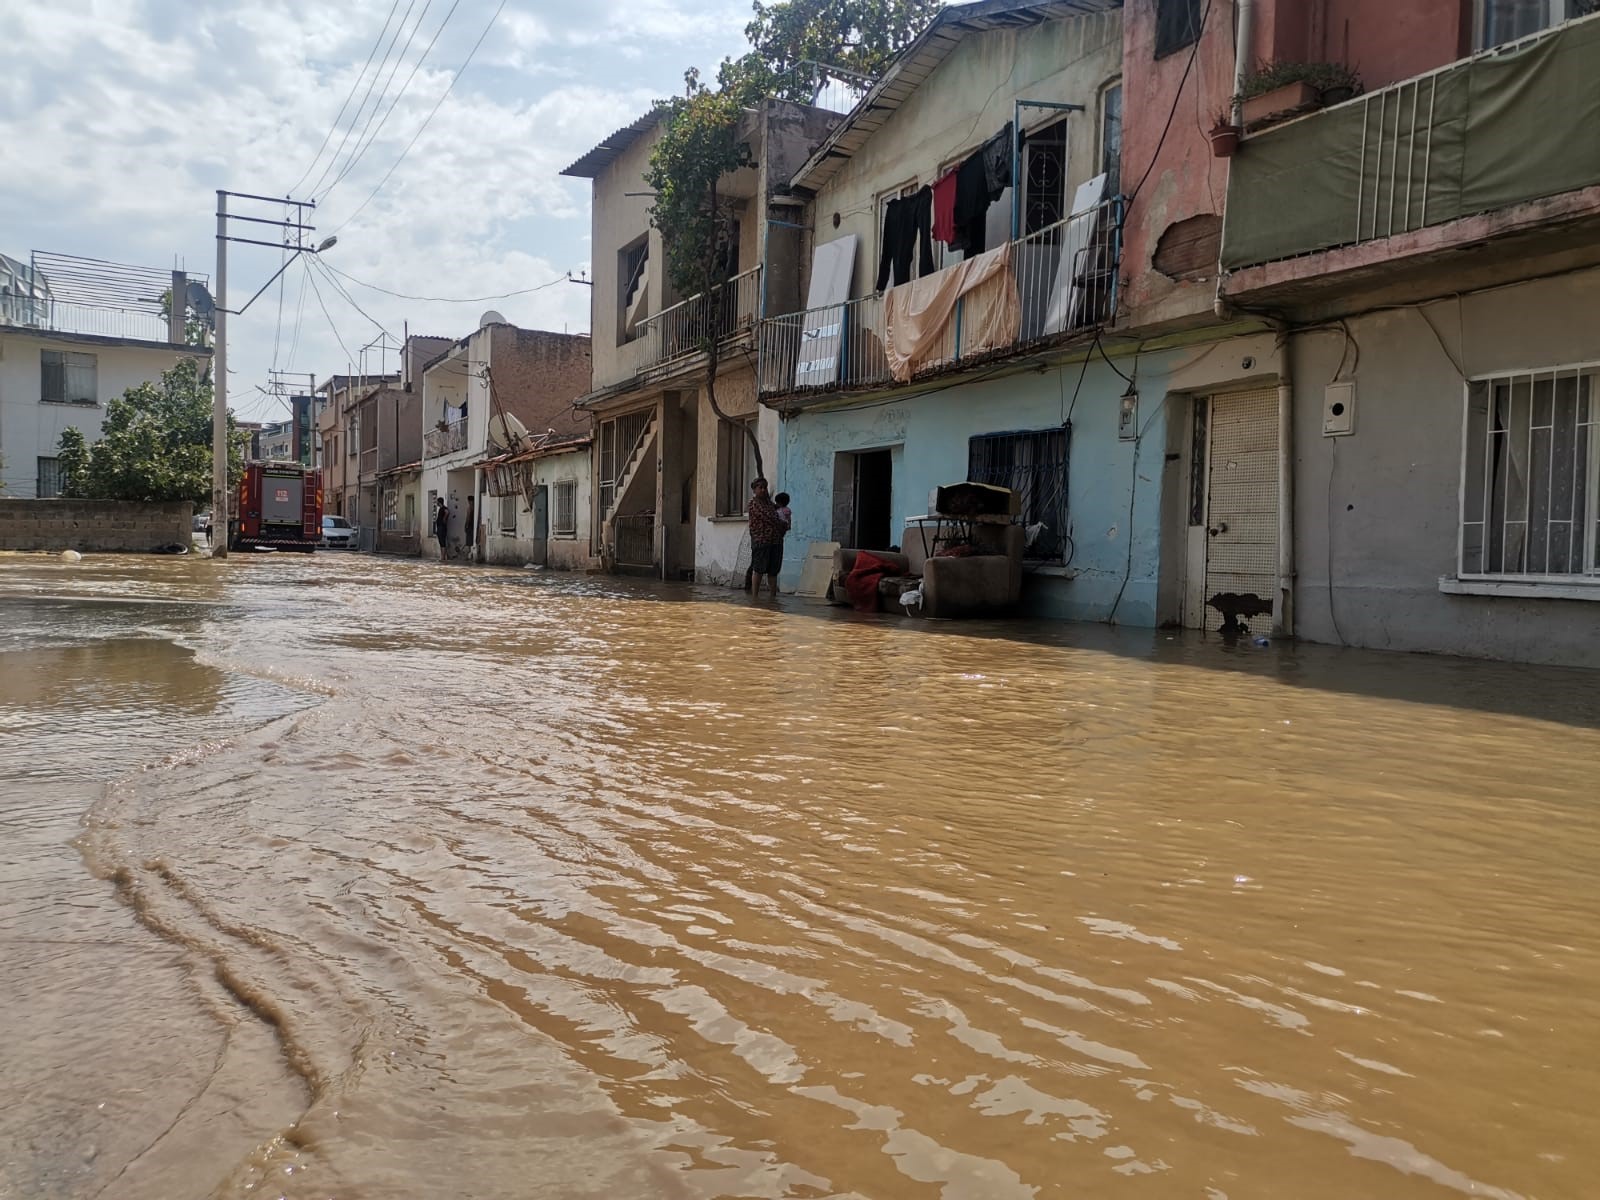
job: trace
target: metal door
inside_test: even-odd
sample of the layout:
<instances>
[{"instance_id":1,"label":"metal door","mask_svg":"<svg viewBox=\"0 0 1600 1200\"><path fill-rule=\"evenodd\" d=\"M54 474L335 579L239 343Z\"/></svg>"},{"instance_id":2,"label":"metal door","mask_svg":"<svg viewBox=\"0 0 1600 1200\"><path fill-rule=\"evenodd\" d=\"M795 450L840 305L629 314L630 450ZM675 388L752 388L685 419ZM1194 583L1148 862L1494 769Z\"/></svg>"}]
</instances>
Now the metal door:
<instances>
[{"instance_id":1,"label":"metal door","mask_svg":"<svg viewBox=\"0 0 1600 1200\"><path fill-rule=\"evenodd\" d=\"M1205 527L1207 537L1203 621L1205 628L1225 627L1231 616L1253 635L1271 632L1277 587L1278 399L1276 388L1266 388L1212 396L1209 407L1208 482Z\"/></svg>"}]
</instances>

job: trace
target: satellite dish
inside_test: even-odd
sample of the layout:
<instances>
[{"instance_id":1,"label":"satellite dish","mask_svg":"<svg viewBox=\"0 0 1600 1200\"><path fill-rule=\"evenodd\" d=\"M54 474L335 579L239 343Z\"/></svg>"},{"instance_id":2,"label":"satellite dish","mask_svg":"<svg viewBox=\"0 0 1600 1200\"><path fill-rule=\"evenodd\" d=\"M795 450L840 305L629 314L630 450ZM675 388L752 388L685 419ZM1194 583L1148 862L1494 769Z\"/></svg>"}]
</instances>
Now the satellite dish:
<instances>
[{"instance_id":1,"label":"satellite dish","mask_svg":"<svg viewBox=\"0 0 1600 1200\"><path fill-rule=\"evenodd\" d=\"M212 298L205 286L195 281L189 281L186 290L186 303L188 308L192 309L201 321L209 323L213 320L215 306Z\"/></svg>"},{"instance_id":2,"label":"satellite dish","mask_svg":"<svg viewBox=\"0 0 1600 1200\"><path fill-rule=\"evenodd\" d=\"M477 326L481 329L493 324L506 324L507 322L504 316L496 310L487 310L481 315Z\"/></svg>"},{"instance_id":3,"label":"satellite dish","mask_svg":"<svg viewBox=\"0 0 1600 1200\"><path fill-rule=\"evenodd\" d=\"M509 449L513 448L530 436L527 428L516 416L506 413L493 415L488 424L488 437L490 442L498 448Z\"/></svg>"}]
</instances>

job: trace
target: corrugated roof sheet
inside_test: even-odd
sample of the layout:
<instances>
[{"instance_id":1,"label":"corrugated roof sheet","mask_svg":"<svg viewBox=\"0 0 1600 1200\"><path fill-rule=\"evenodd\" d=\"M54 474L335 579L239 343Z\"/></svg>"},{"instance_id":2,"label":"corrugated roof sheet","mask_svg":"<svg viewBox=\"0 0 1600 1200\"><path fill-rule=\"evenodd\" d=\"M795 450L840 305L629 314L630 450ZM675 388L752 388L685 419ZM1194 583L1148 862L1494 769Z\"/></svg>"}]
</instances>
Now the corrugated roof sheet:
<instances>
[{"instance_id":1,"label":"corrugated roof sheet","mask_svg":"<svg viewBox=\"0 0 1600 1200\"><path fill-rule=\"evenodd\" d=\"M561 172L563 176L594 179L642 136L654 127L661 118L661 110L653 109L628 125L616 131Z\"/></svg>"}]
</instances>

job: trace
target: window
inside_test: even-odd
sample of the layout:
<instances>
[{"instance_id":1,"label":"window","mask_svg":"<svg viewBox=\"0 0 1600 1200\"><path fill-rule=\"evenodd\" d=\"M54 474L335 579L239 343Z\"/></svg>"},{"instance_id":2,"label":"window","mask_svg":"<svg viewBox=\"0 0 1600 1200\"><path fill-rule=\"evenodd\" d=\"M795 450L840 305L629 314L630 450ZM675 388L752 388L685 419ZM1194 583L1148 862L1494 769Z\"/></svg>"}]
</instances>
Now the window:
<instances>
[{"instance_id":1,"label":"window","mask_svg":"<svg viewBox=\"0 0 1600 1200\"><path fill-rule=\"evenodd\" d=\"M517 509L516 505L517 497L513 492L499 497L499 526L502 533L510 535L514 535L516 531L517 515Z\"/></svg>"},{"instance_id":2,"label":"window","mask_svg":"<svg viewBox=\"0 0 1600 1200\"><path fill-rule=\"evenodd\" d=\"M1600 368L1590 366L1517 374L1470 381L1467 387L1459 567L1461 577L1562 577L1595 579L1600 573L1596 550L1600 534Z\"/></svg>"},{"instance_id":3,"label":"window","mask_svg":"<svg viewBox=\"0 0 1600 1200\"><path fill-rule=\"evenodd\" d=\"M1476 0L1476 44L1479 49L1489 49L1538 32L1567 20L1600 11L1600 0Z\"/></svg>"},{"instance_id":4,"label":"window","mask_svg":"<svg viewBox=\"0 0 1600 1200\"><path fill-rule=\"evenodd\" d=\"M720 517L743 516L747 510L750 484L756 475L754 450L747 432L754 428L754 417L731 421L718 421L718 444L716 515Z\"/></svg>"},{"instance_id":5,"label":"window","mask_svg":"<svg viewBox=\"0 0 1600 1200\"><path fill-rule=\"evenodd\" d=\"M1154 57L1158 59L1170 55L1195 43L1199 39L1202 10L1201 0L1156 0L1156 32Z\"/></svg>"},{"instance_id":6,"label":"window","mask_svg":"<svg viewBox=\"0 0 1600 1200\"><path fill-rule=\"evenodd\" d=\"M417 533L417 518L416 503L417 499L416 494L408 492L404 497L402 530L407 533Z\"/></svg>"},{"instance_id":7,"label":"window","mask_svg":"<svg viewBox=\"0 0 1600 1200\"><path fill-rule=\"evenodd\" d=\"M642 323L649 315L649 239L648 234L618 252L618 345L634 340L643 333Z\"/></svg>"},{"instance_id":8,"label":"window","mask_svg":"<svg viewBox=\"0 0 1600 1200\"><path fill-rule=\"evenodd\" d=\"M1032 561L1064 562L1070 542L1067 530L1067 489L1070 425L1055 429L975 436L969 440L968 480L1006 487L1017 493L1026 537L1024 557Z\"/></svg>"},{"instance_id":9,"label":"window","mask_svg":"<svg viewBox=\"0 0 1600 1200\"><path fill-rule=\"evenodd\" d=\"M358 415L352 415L346 438L347 444L347 457L357 457L359 446L360 420Z\"/></svg>"},{"instance_id":10,"label":"window","mask_svg":"<svg viewBox=\"0 0 1600 1200\"><path fill-rule=\"evenodd\" d=\"M577 509L576 502L577 482L574 478L556 481L554 485L554 506L553 529L557 535L574 536L577 530Z\"/></svg>"},{"instance_id":11,"label":"window","mask_svg":"<svg viewBox=\"0 0 1600 1200\"><path fill-rule=\"evenodd\" d=\"M1118 82L1105 87L1101 95L1101 169L1107 176L1105 195L1109 197L1118 194L1120 187L1120 167L1122 152L1122 84Z\"/></svg>"},{"instance_id":12,"label":"window","mask_svg":"<svg viewBox=\"0 0 1600 1200\"><path fill-rule=\"evenodd\" d=\"M98 404L97 375L97 355L88 353L41 350L41 400L48 403Z\"/></svg>"},{"instance_id":13,"label":"window","mask_svg":"<svg viewBox=\"0 0 1600 1200\"><path fill-rule=\"evenodd\" d=\"M53 457L38 457L37 464L36 498L43 499L60 497L62 490L62 482L59 461Z\"/></svg>"}]
</instances>

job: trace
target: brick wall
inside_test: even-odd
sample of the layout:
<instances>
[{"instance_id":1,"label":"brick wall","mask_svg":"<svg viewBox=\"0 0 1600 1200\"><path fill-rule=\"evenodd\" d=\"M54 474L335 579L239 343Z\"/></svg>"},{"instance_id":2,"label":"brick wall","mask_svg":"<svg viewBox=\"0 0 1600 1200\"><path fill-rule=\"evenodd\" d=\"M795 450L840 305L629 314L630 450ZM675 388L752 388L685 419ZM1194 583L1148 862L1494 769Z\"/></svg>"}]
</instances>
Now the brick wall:
<instances>
[{"instance_id":1,"label":"brick wall","mask_svg":"<svg viewBox=\"0 0 1600 1200\"><path fill-rule=\"evenodd\" d=\"M174 544L189 546L192 540L191 519L194 507L188 502L156 503L59 499L0 499L0 550L53 551L72 549L82 552L149 552L158 547Z\"/></svg>"},{"instance_id":2,"label":"brick wall","mask_svg":"<svg viewBox=\"0 0 1600 1200\"><path fill-rule=\"evenodd\" d=\"M553 428L561 436L590 433L591 415L573 410L572 402L590 389L590 338L586 335L564 334L499 325L492 327L491 357L495 388L501 405L521 420L535 436Z\"/></svg>"}]
</instances>

